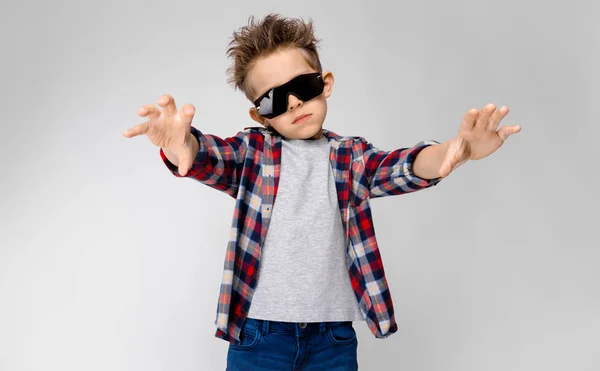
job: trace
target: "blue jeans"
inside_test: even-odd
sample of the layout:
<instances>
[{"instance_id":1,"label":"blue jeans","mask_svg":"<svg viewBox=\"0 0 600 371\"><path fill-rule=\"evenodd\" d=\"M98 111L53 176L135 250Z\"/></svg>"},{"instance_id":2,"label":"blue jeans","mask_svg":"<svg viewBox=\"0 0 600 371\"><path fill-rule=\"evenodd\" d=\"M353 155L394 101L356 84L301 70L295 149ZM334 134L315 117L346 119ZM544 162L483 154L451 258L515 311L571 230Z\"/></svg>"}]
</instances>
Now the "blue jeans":
<instances>
[{"instance_id":1,"label":"blue jeans","mask_svg":"<svg viewBox=\"0 0 600 371\"><path fill-rule=\"evenodd\" d=\"M351 321L301 323L272 321L246 318L241 331L239 345L229 345L226 371L246 371L259 370L294 371L298 370L307 371L315 370L342 371L358 371L357 352L358 340Z\"/></svg>"}]
</instances>

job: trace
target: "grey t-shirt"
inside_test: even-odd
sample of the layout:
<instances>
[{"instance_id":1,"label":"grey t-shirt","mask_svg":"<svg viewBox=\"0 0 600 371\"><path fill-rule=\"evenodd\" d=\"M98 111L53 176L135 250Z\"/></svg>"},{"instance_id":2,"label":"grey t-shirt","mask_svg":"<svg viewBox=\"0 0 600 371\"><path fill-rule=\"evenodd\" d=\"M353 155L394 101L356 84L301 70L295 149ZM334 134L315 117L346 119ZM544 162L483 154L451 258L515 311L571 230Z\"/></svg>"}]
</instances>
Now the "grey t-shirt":
<instances>
[{"instance_id":1,"label":"grey t-shirt","mask_svg":"<svg viewBox=\"0 0 600 371\"><path fill-rule=\"evenodd\" d=\"M301 322L345 321L364 320L350 281L346 260L347 256L343 226L339 209L334 177L329 158L330 150L328 139L323 136L320 140L283 139L280 178L269 226L262 250L257 283L251 302L248 317L276 321Z\"/></svg>"}]
</instances>

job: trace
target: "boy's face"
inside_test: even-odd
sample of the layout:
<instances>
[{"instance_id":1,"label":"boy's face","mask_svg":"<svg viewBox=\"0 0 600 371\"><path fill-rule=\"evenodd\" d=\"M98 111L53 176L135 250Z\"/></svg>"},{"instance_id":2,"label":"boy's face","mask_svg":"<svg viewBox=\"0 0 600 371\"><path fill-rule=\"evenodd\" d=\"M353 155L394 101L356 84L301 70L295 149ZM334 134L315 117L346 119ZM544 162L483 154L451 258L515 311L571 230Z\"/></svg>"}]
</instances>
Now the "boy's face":
<instances>
[{"instance_id":1,"label":"boy's face","mask_svg":"<svg viewBox=\"0 0 600 371\"><path fill-rule=\"evenodd\" d=\"M323 93L307 102L303 102L293 95L289 95L287 107L287 112L271 119L266 118L260 115L254 106L249 111L251 118L266 127L270 126L287 139L318 139L322 137L322 128L327 110L326 98L330 96L334 80L332 72L322 72L322 78L324 85ZM308 65L300 49L292 48L277 51L265 57L257 59L247 75L247 81L254 94L253 101L270 89L281 85L302 74L317 72ZM293 122L298 118L308 114L309 116L297 122Z\"/></svg>"}]
</instances>

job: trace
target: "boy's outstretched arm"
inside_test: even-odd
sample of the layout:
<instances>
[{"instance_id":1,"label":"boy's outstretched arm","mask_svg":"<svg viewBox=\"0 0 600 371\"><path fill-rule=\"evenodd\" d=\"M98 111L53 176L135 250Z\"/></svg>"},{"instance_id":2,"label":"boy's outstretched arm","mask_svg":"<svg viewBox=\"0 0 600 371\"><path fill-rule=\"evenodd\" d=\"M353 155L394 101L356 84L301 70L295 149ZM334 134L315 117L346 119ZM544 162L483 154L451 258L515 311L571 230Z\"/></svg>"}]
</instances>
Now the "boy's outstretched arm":
<instances>
[{"instance_id":1,"label":"boy's outstretched arm","mask_svg":"<svg viewBox=\"0 0 600 371\"><path fill-rule=\"evenodd\" d=\"M418 153L413 164L413 173L422 179L432 179L440 177L446 177L454 170L469 160L478 160L491 154L501 147L505 140L511 135L518 133L521 129L519 125L515 126L505 126L498 129L499 122L509 113L508 107L504 106L497 110L494 104L488 104L480 111L472 109L465 114L457 136L443 143L427 147Z\"/></svg>"},{"instance_id":2,"label":"boy's outstretched arm","mask_svg":"<svg viewBox=\"0 0 600 371\"><path fill-rule=\"evenodd\" d=\"M189 146L192 150L194 158L189 171L182 173L180 169L175 163L171 162L167 155L168 148L161 148L159 152L164 163L171 172L177 177L187 177L192 178L204 184L221 191L235 198L239 187L243 163L248 145L248 136L246 131L240 131L233 137L222 138L216 135L202 133L199 129L190 126Z\"/></svg>"},{"instance_id":3,"label":"boy's outstretched arm","mask_svg":"<svg viewBox=\"0 0 600 371\"><path fill-rule=\"evenodd\" d=\"M190 104L185 105L178 112L173 96L166 94L160 97L158 104L163 107L162 111L152 104L142 105L137 114L150 120L124 131L123 135L128 138L146 135L152 143L160 148L160 155L164 163L175 176L192 178L235 197L239 184L240 175L247 145L247 132L241 131L233 137L223 139L217 136L203 133L191 125L195 110L194 106Z\"/></svg>"},{"instance_id":4,"label":"boy's outstretched arm","mask_svg":"<svg viewBox=\"0 0 600 371\"><path fill-rule=\"evenodd\" d=\"M179 168L179 160L176 154L168 148L167 147L163 148L160 148L169 162ZM192 135L189 135L186 140L190 143L187 144L193 154L197 154L199 151L199 143L197 138Z\"/></svg>"}]
</instances>

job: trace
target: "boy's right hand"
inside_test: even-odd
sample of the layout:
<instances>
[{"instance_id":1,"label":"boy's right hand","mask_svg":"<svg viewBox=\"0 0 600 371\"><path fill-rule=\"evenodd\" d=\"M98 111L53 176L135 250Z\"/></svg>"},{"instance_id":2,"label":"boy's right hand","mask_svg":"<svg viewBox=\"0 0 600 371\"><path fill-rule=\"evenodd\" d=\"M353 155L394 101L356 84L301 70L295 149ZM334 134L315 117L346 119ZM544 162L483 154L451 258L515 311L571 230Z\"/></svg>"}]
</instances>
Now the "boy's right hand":
<instances>
[{"instance_id":1,"label":"boy's right hand","mask_svg":"<svg viewBox=\"0 0 600 371\"><path fill-rule=\"evenodd\" d=\"M130 138L143 134L147 136L154 145L162 148L165 153L169 152L177 158L177 162L178 170L181 175L185 175L192 166L193 162L197 155L198 145L197 139L190 132L191 123L195 112L194 106L186 103L178 113L174 99L171 95L167 94L160 97L158 104L163 108L162 113L155 105L149 104L143 105L137 112L140 117L149 117L149 120L124 131L123 136Z\"/></svg>"}]
</instances>

